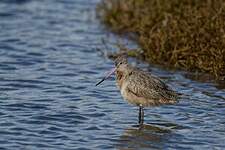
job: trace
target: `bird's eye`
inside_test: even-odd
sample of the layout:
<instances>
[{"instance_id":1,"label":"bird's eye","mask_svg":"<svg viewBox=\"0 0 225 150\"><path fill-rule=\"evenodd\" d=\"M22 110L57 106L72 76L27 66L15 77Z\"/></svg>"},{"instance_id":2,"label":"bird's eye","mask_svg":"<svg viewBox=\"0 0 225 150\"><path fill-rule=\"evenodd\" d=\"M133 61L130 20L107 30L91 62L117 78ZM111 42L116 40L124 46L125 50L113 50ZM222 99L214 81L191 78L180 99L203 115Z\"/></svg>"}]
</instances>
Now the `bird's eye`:
<instances>
[{"instance_id":1,"label":"bird's eye","mask_svg":"<svg viewBox=\"0 0 225 150\"><path fill-rule=\"evenodd\" d=\"M116 66L118 66L122 64L122 62L118 62L117 64L116 62Z\"/></svg>"}]
</instances>

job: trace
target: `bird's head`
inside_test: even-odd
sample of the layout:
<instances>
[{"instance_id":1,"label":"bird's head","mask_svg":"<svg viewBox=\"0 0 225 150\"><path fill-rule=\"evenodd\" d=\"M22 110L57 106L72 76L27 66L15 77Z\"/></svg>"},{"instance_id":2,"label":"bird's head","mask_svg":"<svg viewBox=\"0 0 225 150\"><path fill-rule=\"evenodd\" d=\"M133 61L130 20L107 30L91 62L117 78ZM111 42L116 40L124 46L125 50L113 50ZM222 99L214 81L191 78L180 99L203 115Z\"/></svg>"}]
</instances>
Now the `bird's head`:
<instances>
[{"instance_id":1,"label":"bird's head","mask_svg":"<svg viewBox=\"0 0 225 150\"><path fill-rule=\"evenodd\" d=\"M105 80L111 76L109 75L111 75L117 70L123 72L125 69L126 71L126 68L128 65L127 57L123 55L119 56L115 59L115 66L102 80L96 84L96 86L103 82Z\"/></svg>"},{"instance_id":2,"label":"bird's head","mask_svg":"<svg viewBox=\"0 0 225 150\"><path fill-rule=\"evenodd\" d=\"M127 66L128 63L127 58L127 57L123 55L118 57L115 59L115 66L117 69L121 68L125 68L123 67Z\"/></svg>"}]
</instances>

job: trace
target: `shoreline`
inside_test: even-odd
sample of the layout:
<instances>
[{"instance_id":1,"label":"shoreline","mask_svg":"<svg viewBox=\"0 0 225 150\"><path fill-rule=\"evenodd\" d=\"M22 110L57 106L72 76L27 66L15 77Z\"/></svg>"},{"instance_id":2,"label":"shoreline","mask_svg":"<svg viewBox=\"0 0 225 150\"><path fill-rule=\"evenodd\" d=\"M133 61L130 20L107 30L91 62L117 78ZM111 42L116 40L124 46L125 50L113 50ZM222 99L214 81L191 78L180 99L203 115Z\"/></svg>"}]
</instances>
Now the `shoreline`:
<instances>
[{"instance_id":1,"label":"shoreline","mask_svg":"<svg viewBox=\"0 0 225 150\"><path fill-rule=\"evenodd\" d=\"M97 12L102 23L111 31L122 35L126 35L136 41L143 53L131 54L136 57L140 54L143 59L149 63L161 65L166 67L184 70L192 72L197 72L210 74L218 80L224 80L225 76L225 6L225 1L221 0L215 1L209 1L201 0L197 1L193 0L186 0L182 1L176 0L167 1L163 0L142 0L138 1L134 0L109 0L105 1L101 1L98 5Z\"/></svg>"}]
</instances>

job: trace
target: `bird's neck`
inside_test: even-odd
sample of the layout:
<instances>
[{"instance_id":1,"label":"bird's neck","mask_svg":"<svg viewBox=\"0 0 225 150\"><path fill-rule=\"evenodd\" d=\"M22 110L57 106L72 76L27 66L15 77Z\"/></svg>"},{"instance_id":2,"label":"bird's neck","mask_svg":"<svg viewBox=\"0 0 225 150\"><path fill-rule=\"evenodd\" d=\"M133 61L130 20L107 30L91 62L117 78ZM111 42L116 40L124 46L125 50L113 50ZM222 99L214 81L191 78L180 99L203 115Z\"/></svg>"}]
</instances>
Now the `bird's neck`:
<instances>
[{"instance_id":1,"label":"bird's neck","mask_svg":"<svg viewBox=\"0 0 225 150\"><path fill-rule=\"evenodd\" d=\"M128 78L130 73L129 72L131 71L123 71L117 70L116 73L116 81L119 88L121 89L122 86L125 81L126 83L127 78Z\"/></svg>"},{"instance_id":2,"label":"bird's neck","mask_svg":"<svg viewBox=\"0 0 225 150\"><path fill-rule=\"evenodd\" d=\"M123 72L117 70L116 73L116 81L119 88L121 89L122 85L124 81L124 77L125 77Z\"/></svg>"}]
</instances>

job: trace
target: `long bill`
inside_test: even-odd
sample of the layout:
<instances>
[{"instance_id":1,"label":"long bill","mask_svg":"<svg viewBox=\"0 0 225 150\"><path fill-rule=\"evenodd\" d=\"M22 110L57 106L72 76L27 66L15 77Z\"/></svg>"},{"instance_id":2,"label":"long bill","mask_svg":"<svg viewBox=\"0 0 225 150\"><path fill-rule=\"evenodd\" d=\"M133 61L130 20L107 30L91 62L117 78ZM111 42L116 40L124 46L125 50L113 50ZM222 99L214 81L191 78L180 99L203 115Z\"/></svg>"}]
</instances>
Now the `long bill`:
<instances>
[{"instance_id":1,"label":"long bill","mask_svg":"<svg viewBox=\"0 0 225 150\"><path fill-rule=\"evenodd\" d=\"M97 86L103 82L105 80L111 76L116 70L116 68L112 68L114 69L110 69L112 70L108 73L106 75L103 79L96 84L96 86Z\"/></svg>"}]
</instances>

